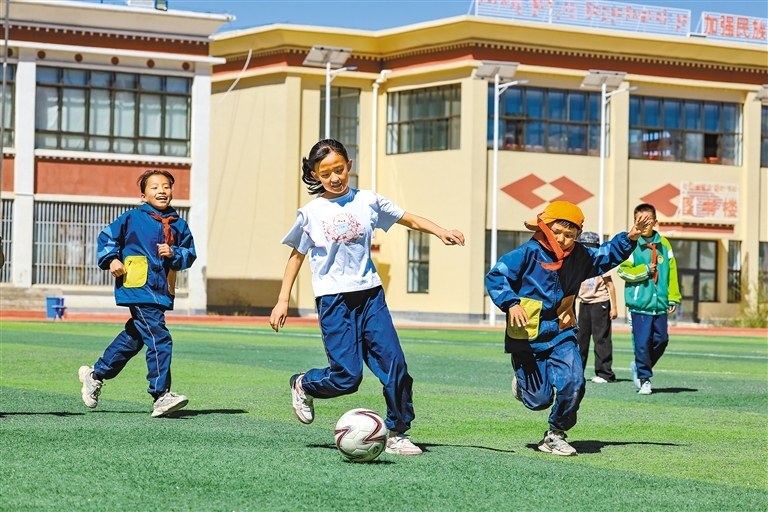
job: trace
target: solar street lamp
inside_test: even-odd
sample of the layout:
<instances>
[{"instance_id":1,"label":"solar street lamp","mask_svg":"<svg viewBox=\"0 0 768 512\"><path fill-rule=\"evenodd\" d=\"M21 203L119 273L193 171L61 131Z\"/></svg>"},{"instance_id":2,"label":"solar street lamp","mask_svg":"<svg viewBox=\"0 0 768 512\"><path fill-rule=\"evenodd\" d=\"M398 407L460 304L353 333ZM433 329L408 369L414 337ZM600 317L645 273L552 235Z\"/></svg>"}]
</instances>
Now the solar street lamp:
<instances>
[{"instance_id":1,"label":"solar street lamp","mask_svg":"<svg viewBox=\"0 0 768 512\"><path fill-rule=\"evenodd\" d=\"M302 65L318 67L325 67L326 71L325 102L325 139L330 138L331 90L331 81L339 74L343 72L356 70L357 66L343 66L351 54L353 49L315 45L311 49L304 61Z\"/></svg>"},{"instance_id":2,"label":"solar street lamp","mask_svg":"<svg viewBox=\"0 0 768 512\"><path fill-rule=\"evenodd\" d=\"M768 84L765 84L761 86L761 87L758 91L755 97L755 101L760 101L764 104L768 104Z\"/></svg>"},{"instance_id":3,"label":"solar street lamp","mask_svg":"<svg viewBox=\"0 0 768 512\"><path fill-rule=\"evenodd\" d=\"M491 267L496 264L498 253L498 229L497 225L498 209L498 161L499 117L499 104L501 96L506 89L516 85L528 83L528 80L512 80L520 63L514 62L490 61L483 61L475 73L475 78L494 83L494 121L493 152L492 196L491 233L490 262ZM489 314L489 326L495 326L496 316L496 306L489 298L490 303Z\"/></svg>"},{"instance_id":4,"label":"solar street lamp","mask_svg":"<svg viewBox=\"0 0 768 512\"><path fill-rule=\"evenodd\" d=\"M595 70L590 70L581 83L581 88L599 88L601 91L601 117L600 140L600 157L599 190L598 204L599 209L598 216L598 233L601 243L604 236L604 214L605 192L606 120L608 103L611 97L620 93L636 90L638 86L633 86L621 89L618 89L624 79L626 73L622 72Z\"/></svg>"}]
</instances>

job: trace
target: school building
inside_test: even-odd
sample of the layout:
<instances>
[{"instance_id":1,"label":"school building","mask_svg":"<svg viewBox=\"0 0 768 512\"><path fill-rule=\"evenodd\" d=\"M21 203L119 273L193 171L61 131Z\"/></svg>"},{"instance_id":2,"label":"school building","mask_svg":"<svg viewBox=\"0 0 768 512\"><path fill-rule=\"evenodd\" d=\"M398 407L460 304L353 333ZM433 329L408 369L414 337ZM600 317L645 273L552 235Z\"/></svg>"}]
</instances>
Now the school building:
<instances>
[{"instance_id":1,"label":"school building","mask_svg":"<svg viewBox=\"0 0 768 512\"><path fill-rule=\"evenodd\" d=\"M374 189L406 210L465 233L466 247L444 247L438 239L397 226L376 234L374 256L394 317L428 321L482 322L490 312L483 278L489 266L495 195L499 256L531 237L522 220L534 218L550 200L566 199L578 204L586 215L586 230L598 231L602 195L603 232L610 236L631 226L634 206L647 201L658 208L659 231L673 242L684 299L678 321L699 321L737 315L742 300L755 300L757 283L768 285L768 106L768 50L765 19L705 12L697 27L689 11L598 1L478 0L472 14L380 31L353 30L279 24L216 34L210 54L227 61L212 67L208 272L208 311L268 314L275 302L290 249L279 242L295 221L297 209L311 199L300 179L301 159L325 132L325 102L330 99L330 134L345 143L354 161L353 186ZM500 96L498 172L494 189L493 142L494 88L489 81L475 78L482 61L517 63L514 81ZM581 86L596 76L590 70L619 72L619 83L610 84L602 194L600 163L601 89ZM302 316L314 313L310 271L305 264L294 289L290 306ZM326 70L319 47L351 50L332 65L332 71L347 65L357 69L335 73L326 99ZM616 278L621 313L624 317L621 280Z\"/></svg>"},{"instance_id":2,"label":"school building","mask_svg":"<svg viewBox=\"0 0 768 512\"><path fill-rule=\"evenodd\" d=\"M175 310L190 313L205 313L209 207L210 101L212 66L225 61L210 56L210 36L231 16L156 10L152 1L133 0L121 5L49 0L14 0L9 9L4 150L2 172L2 244L7 260L0 273L2 309L39 309L45 305L45 296L63 296L69 310L100 311L114 309L113 278L96 266L96 240L100 231L123 212L140 204L137 179L145 169L162 168L171 171L176 179L173 204L188 221L195 237L198 258L191 270L181 273ZM0 2L0 20L4 19L5 2Z\"/></svg>"}]
</instances>

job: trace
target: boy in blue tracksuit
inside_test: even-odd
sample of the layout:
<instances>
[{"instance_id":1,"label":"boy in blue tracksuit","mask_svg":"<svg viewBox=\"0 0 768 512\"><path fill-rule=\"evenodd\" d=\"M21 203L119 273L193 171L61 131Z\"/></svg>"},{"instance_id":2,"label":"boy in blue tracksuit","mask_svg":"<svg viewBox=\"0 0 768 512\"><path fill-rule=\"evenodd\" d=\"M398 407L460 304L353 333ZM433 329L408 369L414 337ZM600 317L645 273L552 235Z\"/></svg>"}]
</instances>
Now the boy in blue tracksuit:
<instances>
[{"instance_id":1,"label":"boy in blue tracksuit","mask_svg":"<svg viewBox=\"0 0 768 512\"><path fill-rule=\"evenodd\" d=\"M596 249L575 242L581 231L584 217L579 207L566 201L554 201L536 219L525 223L527 228L535 232L531 240L501 257L486 277L486 285L492 301L507 314L507 327L505 335L505 351L510 353L515 372L512 382L513 395L531 410L543 410L553 405L549 420L549 429L538 446L541 451L566 456L578 454L567 441L565 432L575 425L579 406L584 394L585 384L581 357L576 341L576 320L574 302L582 281L607 272L625 260L635 247L636 241L646 224L651 223L650 216L644 215L637 218L631 231L620 233Z\"/></svg>"},{"instance_id":2,"label":"boy in blue tracksuit","mask_svg":"<svg viewBox=\"0 0 768 512\"><path fill-rule=\"evenodd\" d=\"M104 380L116 377L131 358L145 346L149 386L148 391L154 400L152 417L161 417L187 406L187 397L171 392L171 363L172 339L165 323L165 311L173 309L175 292L176 272L190 267L196 258L193 238L187 224L170 205L174 178L169 172L161 170L147 170L138 181L144 203L140 208L129 210L102 231L98 239L98 266L109 271L115 278L115 297L117 305L129 307L131 315L123 331L116 337L93 367L83 366L79 369L83 400L88 407L95 409Z\"/></svg>"}]
</instances>

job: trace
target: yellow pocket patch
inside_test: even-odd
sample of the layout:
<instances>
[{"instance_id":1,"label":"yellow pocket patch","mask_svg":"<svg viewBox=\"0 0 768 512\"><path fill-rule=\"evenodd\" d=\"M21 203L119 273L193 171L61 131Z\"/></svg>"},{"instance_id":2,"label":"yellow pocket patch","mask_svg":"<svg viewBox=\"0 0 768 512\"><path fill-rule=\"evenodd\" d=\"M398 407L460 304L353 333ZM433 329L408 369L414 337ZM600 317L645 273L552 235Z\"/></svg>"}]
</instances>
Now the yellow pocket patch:
<instances>
[{"instance_id":1,"label":"yellow pocket patch","mask_svg":"<svg viewBox=\"0 0 768 512\"><path fill-rule=\"evenodd\" d=\"M168 290L170 294L170 295L175 296L175 292L177 279L177 275L176 271L172 270L169 270L167 275L168 281Z\"/></svg>"},{"instance_id":2,"label":"yellow pocket patch","mask_svg":"<svg viewBox=\"0 0 768 512\"><path fill-rule=\"evenodd\" d=\"M123 281L123 286L127 288L140 288L146 284L148 275L148 259L144 256L127 256L125 259L124 264L126 271Z\"/></svg>"},{"instance_id":3,"label":"yellow pocket patch","mask_svg":"<svg viewBox=\"0 0 768 512\"><path fill-rule=\"evenodd\" d=\"M540 321L540 316L543 305L542 301L533 299L521 298L520 305L526 312L528 317L528 322L525 326L521 327L512 324L510 315L507 315L507 333L510 338L515 339L519 339L532 340L538 337Z\"/></svg>"}]
</instances>

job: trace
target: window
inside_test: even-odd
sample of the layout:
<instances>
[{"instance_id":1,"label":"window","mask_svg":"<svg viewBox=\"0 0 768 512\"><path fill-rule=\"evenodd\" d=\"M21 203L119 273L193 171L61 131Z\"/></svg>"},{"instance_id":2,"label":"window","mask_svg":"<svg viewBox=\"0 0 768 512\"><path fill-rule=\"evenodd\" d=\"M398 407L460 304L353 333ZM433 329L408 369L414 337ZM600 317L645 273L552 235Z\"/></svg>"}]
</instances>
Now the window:
<instances>
[{"instance_id":1,"label":"window","mask_svg":"<svg viewBox=\"0 0 768 512\"><path fill-rule=\"evenodd\" d=\"M15 66L9 64L6 68L6 92L5 103L4 136L3 147L14 147L14 107L15 103L14 98L15 70ZM0 82L2 79L2 73L0 70Z\"/></svg>"},{"instance_id":2,"label":"window","mask_svg":"<svg viewBox=\"0 0 768 512\"><path fill-rule=\"evenodd\" d=\"M86 70L37 67L37 78L35 124L36 130L35 147L39 148L183 157L189 157L190 125L190 94L191 80L187 78Z\"/></svg>"},{"instance_id":3,"label":"window","mask_svg":"<svg viewBox=\"0 0 768 512\"><path fill-rule=\"evenodd\" d=\"M358 159L359 137L359 105L360 89L331 87L331 111L330 136L340 142L346 147L349 159L353 160L353 166L349 176L349 187L358 189L358 174L357 170L359 163ZM320 139L325 138L325 87L321 87L320 119Z\"/></svg>"},{"instance_id":4,"label":"window","mask_svg":"<svg viewBox=\"0 0 768 512\"><path fill-rule=\"evenodd\" d=\"M761 111L761 167L768 167L768 105L763 105Z\"/></svg>"},{"instance_id":5,"label":"window","mask_svg":"<svg viewBox=\"0 0 768 512\"><path fill-rule=\"evenodd\" d=\"M530 240L533 234L531 231L497 231L497 259ZM489 272L492 265L490 260L491 242L491 230L486 230L485 235L485 274Z\"/></svg>"},{"instance_id":6,"label":"window","mask_svg":"<svg viewBox=\"0 0 768 512\"><path fill-rule=\"evenodd\" d=\"M758 297L758 301L764 302L768 302L768 242L759 242L759 254L758 263L759 267L758 274L759 284Z\"/></svg>"},{"instance_id":7,"label":"window","mask_svg":"<svg viewBox=\"0 0 768 512\"><path fill-rule=\"evenodd\" d=\"M741 301L741 291L742 287L741 272L741 241L735 241L731 240L728 246L728 302L731 303L737 303Z\"/></svg>"},{"instance_id":8,"label":"window","mask_svg":"<svg viewBox=\"0 0 768 512\"><path fill-rule=\"evenodd\" d=\"M717 241L670 239L677 264L682 293L685 299L686 295L695 296L697 302L717 302ZM690 283L696 290L686 290L686 281L681 274L691 275Z\"/></svg>"},{"instance_id":9,"label":"window","mask_svg":"<svg viewBox=\"0 0 768 512\"><path fill-rule=\"evenodd\" d=\"M526 87L511 87L506 90L500 99L499 110L499 148L505 150L558 153L599 156L600 148L600 94L575 91ZM492 84L489 89L488 116L488 148L493 148L493 134L494 88Z\"/></svg>"},{"instance_id":10,"label":"window","mask_svg":"<svg viewBox=\"0 0 768 512\"><path fill-rule=\"evenodd\" d=\"M1 225L2 241L2 250L6 260L4 265L0 270L0 282L7 283L11 281L12 271L12 238L13 216L13 200L9 199L2 199L2 221Z\"/></svg>"},{"instance_id":11,"label":"window","mask_svg":"<svg viewBox=\"0 0 768 512\"><path fill-rule=\"evenodd\" d=\"M98 236L105 226L112 222L120 215L135 206L125 205L37 202L34 206L34 227L33 284L62 285L87 285L98 286L113 285L114 279L108 271L102 270L97 266L97 242ZM187 280L186 272L179 272L177 278L177 288L185 288ZM186 220L188 208L175 208L180 216Z\"/></svg>"},{"instance_id":12,"label":"window","mask_svg":"<svg viewBox=\"0 0 768 512\"><path fill-rule=\"evenodd\" d=\"M630 101L629 157L637 159L694 162L727 165L741 165L741 106L737 104L717 102L636 96L632 95Z\"/></svg>"},{"instance_id":13,"label":"window","mask_svg":"<svg viewBox=\"0 0 768 512\"><path fill-rule=\"evenodd\" d=\"M394 154L454 149L460 149L461 84L390 93L388 94L387 117L387 154Z\"/></svg>"},{"instance_id":14,"label":"window","mask_svg":"<svg viewBox=\"0 0 768 512\"><path fill-rule=\"evenodd\" d=\"M408 278L407 293L428 293L429 289L429 235L418 231L408 230Z\"/></svg>"}]
</instances>

